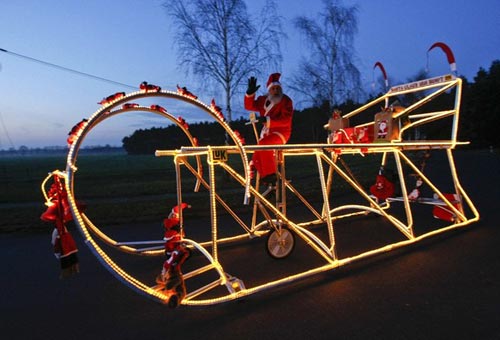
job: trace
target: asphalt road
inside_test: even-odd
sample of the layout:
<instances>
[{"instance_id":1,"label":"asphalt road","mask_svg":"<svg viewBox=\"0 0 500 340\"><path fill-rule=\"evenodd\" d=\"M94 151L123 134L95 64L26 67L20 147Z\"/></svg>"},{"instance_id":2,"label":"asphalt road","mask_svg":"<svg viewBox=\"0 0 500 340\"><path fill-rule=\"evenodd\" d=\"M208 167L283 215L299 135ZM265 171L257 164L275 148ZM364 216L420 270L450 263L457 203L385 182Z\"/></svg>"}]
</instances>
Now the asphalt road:
<instances>
[{"instance_id":1,"label":"asphalt road","mask_svg":"<svg viewBox=\"0 0 500 340\"><path fill-rule=\"evenodd\" d=\"M206 307L180 307L173 310L135 293L112 277L96 260L77 235L81 273L76 277L60 281L56 260L52 257L49 233L23 232L0 235L1 272L0 309L0 333L4 339L224 339L232 338L255 339L500 339L500 237L498 200L499 194L500 156L485 151L481 153L461 152L456 159L462 184L480 211L481 221L468 227L439 236L407 248L358 262L335 271L313 277L294 284L254 295L241 301ZM251 269L254 261L253 253L242 247L241 255Z\"/></svg>"}]
</instances>

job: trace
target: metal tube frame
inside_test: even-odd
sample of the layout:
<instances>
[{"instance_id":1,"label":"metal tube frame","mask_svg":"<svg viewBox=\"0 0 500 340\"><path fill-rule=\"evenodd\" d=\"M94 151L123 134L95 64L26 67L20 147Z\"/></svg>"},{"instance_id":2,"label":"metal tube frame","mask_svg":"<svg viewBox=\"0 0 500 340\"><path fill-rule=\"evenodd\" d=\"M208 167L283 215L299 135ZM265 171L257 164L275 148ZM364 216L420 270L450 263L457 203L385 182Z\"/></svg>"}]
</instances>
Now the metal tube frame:
<instances>
[{"instance_id":1,"label":"metal tube frame","mask_svg":"<svg viewBox=\"0 0 500 340\"><path fill-rule=\"evenodd\" d=\"M342 144L302 144L298 145L242 146L237 140L235 146L189 146L174 150L157 150L156 156L173 156L175 164L178 202L182 202L182 184L181 167L186 167L197 179L196 191L202 186L210 192L211 239L204 243L198 240L184 239L187 244L202 255L208 263L184 275L184 279L191 279L210 271L215 271L218 278L209 284L189 292L182 301L182 305L209 305L229 301L301 279L348 264L361 259L409 245L440 233L468 225L479 220L479 213L458 180L452 150L457 146L467 143L456 141L461 93L461 79L448 75L394 87L388 93L344 116L348 119L391 97L418 91L433 91L394 117L409 116L410 124L401 129L398 139L384 143ZM252 287L246 287L240 279L237 286L230 283L237 279L226 273L219 259L219 244L262 236L266 233L265 227L270 218L272 223L284 223L324 261L321 265ZM295 223L286 215L286 200L282 201L280 206L268 200L251 183L248 175L247 154L257 150L278 150L284 166L286 157L299 156L313 156L316 160L319 184L324 205L320 214L283 176L278 176L283 190L287 189L298 197L314 215L314 219L304 223ZM154 247L136 248L139 244L152 245L162 241L126 242L117 242L103 233L83 214L78 211L73 191L74 174L77 170L76 161L79 146L87 132L110 114L110 109L129 100L149 96L143 93L132 93L95 113L69 150L66 171L57 173L64 181L74 219L87 244L93 253L114 276L134 290L157 301L164 302L169 298L156 287L143 283L116 264L92 237L91 232L106 243L131 254L158 255L163 251ZM348 257L340 258L337 252L337 245L341 240L336 239L334 221L341 218L346 218L361 213L377 213L404 235L404 240L395 242ZM394 156L401 184L402 197L379 202L362 188L354 177L338 166L336 160L339 153L347 155L371 154L381 154L383 166L389 153ZM438 196L438 200L427 200L422 203L447 207L457 218L449 224L418 235L414 227L412 203L408 198L402 164L409 165ZM404 152L418 150L445 150L448 158L455 193L459 195L460 204L457 208L444 194L412 161ZM255 212L249 227L216 192L215 168L219 167L226 172L243 188L244 204L248 204L250 198L256 199L268 215L265 222L255 223ZM403 131L449 116L453 117L450 140L434 141L402 141ZM367 203L332 206L330 199L334 173L348 184ZM411 114L412 111L454 87L456 95L454 109L421 114ZM217 202L231 214L244 230L242 234L220 239L218 233L218 219ZM244 162L244 174L240 173L225 162L213 159L213 151L221 151L230 154L239 154ZM189 102L209 112L229 131L227 125L213 109L194 99L186 98L174 93L162 91L156 95L176 98ZM402 200L406 217L405 222L390 212L391 203ZM325 224L329 242L322 241L309 226ZM199 163L201 155L207 159L208 181L204 179ZM204 293L211 292L223 285L227 289L217 297L203 298ZM198 170L191 166L187 159L194 156L198 164ZM46 198L45 187L46 179L41 186ZM285 199L286 193L282 190L281 196ZM366 123L359 126L368 126L374 123ZM184 229L184 222L181 215L181 225ZM325 178L325 164L328 168Z\"/></svg>"}]
</instances>

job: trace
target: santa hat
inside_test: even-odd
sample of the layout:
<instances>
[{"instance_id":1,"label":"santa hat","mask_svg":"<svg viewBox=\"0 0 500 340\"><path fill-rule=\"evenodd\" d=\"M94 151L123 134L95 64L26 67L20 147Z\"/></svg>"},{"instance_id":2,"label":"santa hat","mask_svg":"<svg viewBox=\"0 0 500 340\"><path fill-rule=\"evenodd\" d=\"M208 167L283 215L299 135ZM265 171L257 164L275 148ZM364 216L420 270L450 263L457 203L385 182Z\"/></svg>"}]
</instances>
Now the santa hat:
<instances>
[{"instance_id":1,"label":"santa hat","mask_svg":"<svg viewBox=\"0 0 500 340\"><path fill-rule=\"evenodd\" d=\"M270 75L266 85L268 90L273 86L280 86L281 88L281 84L279 81L281 74L279 73L274 73Z\"/></svg>"},{"instance_id":2,"label":"santa hat","mask_svg":"<svg viewBox=\"0 0 500 340\"><path fill-rule=\"evenodd\" d=\"M178 219L179 217L179 209L190 208L192 206L186 203L180 203L182 204L173 207L169 215L169 218L174 218Z\"/></svg>"}]
</instances>

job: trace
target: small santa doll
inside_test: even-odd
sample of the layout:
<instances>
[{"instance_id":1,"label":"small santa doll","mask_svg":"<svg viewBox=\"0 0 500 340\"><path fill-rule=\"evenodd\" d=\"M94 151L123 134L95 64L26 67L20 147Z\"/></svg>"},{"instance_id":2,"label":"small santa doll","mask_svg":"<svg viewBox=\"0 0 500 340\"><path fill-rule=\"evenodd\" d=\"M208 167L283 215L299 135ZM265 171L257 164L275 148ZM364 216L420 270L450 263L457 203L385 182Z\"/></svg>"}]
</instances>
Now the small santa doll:
<instances>
[{"instance_id":1,"label":"small santa doll","mask_svg":"<svg viewBox=\"0 0 500 340\"><path fill-rule=\"evenodd\" d=\"M78 250L75 242L72 236L66 227L66 222L73 220L73 216L69 207L67 193L60 179L58 174L54 174L53 177L54 182L51 186L47 194L47 209L40 217L42 221L54 223L54 228L52 234L51 243L53 247L55 257L60 261L61 273L61 278L65 278L70 276L79 272L79 263L77 254ZM83 205L79 205L79 209L83 208Z\"/></svg>"},{"instance_id":2,"label":"small santa doll","mask_svg":"<svg viewBox=\"0 0 500 340\"><path fill-rule=\"evenodd\" d=\"M168 304L171 308L176 307L186 294L186 290L183 277L181 270L181 266L189 256L190 252L182 243L182 236L179 228L180 218L179 214L181 209L192 207L184 202L179 205L174 207L171 211L168 217L164 219L163 224L165 231L164 235L165 245L165 254L167 258L164 263L161 273L157 278L158 283L165 286L165 290L171 293Z\"/></svg>"},{"instance_id":3,"label":"small santa doll","mask_svg":"<svg viewBox=\"0 0 500 340\"><path fill-rule=\"evenodd\" d=\"M377 175L375 184L374 184L370 187L370 191L377 199L378 200L385 200L390 197L394 196L394 185L383 173L383 169L381 168L378 175Z\"/></svg>"},{"instance_id":4,"label":"small santa doll","mask_svg":"<svg viewBox=\"0 0 500 340\"><path fill-rule=\"evenodd\" d=\"M414 189L408 194L408 198L410 201L414 201L418 199L420 197L421 191L421 187L423 183L422 179L420 178L418 178L416 182L416 185Z\"/></svg>"}]
</instances>

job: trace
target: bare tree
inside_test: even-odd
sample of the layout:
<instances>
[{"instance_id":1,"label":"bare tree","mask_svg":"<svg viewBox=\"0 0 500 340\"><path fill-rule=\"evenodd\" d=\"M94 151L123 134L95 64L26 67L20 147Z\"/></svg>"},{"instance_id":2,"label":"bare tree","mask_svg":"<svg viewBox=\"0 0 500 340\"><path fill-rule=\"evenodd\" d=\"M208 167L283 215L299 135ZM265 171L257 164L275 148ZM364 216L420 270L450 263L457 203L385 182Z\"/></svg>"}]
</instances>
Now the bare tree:
<instances>
[{"instance_id":1,"label":"bare tree","mask_svg":"<svg viewBox=\"0 0 500 340\"><path fill-rule=\"evenodd\" d=\"M357 14L358 10L357 6L343 7L340 0L323 0L324 10L317 14L314 19L303 16L297 17L294 21L295 26L304 37L309 46L309 57L301 60L298 73L293 77L291 89L305 96L316 106L327 104L331 107L341 101L352 99L356 100L361 91L360 73L354 62L355 55L354 44L354 37L357 32Z\"/></svg>"},{"instance_id":2,"label":"bare tree","mask_svg":"<svg viewBox=\"0 0 500 340\"><path fill-rule=\"evenodd\" d=\"M190 72L205 84L214 86L216 90L222 89L225 95L227 119L232 120L231 100L235 94L242 93L237 89L245 83L248 77L253 74L262 72L270 67L279 67L282 59L280 44L280 40L283 36L281 25L281 19L275 12L276 5L273 0L268 0L259 18L258 29L254 26L250 19L245 2L241 0L166 0L163 5L167 10L167 14L174 19L178 57L181 67Z\"/></svg>"}]
</instances>

